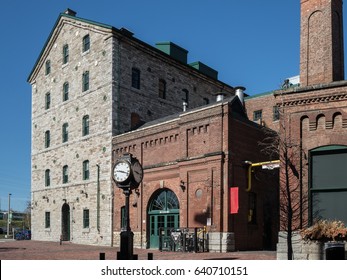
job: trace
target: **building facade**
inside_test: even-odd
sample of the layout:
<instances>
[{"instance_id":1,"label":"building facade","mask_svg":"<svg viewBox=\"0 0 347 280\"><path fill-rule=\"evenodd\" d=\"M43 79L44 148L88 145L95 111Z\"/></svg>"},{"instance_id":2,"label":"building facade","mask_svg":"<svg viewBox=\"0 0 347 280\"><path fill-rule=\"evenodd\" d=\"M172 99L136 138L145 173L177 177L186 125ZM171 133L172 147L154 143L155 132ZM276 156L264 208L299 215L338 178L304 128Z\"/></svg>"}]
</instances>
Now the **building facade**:
<instances>
[{"instance_id":1,"label":"building facade","mask_svg":"<svg viewBox=\"0 0 347 280\"><path fill-rule=\"evenodd\" d=\"M257 107L257 100L277 106L281 115L277 131L283 135L287 133L293 146L298 147L297 153L292 162L298 174L293 174L292 189L293 203L300 205L296 214L297 219L293 222L293 230L297 230L307 227L318 219L339 220L347 223L347 209L346 205L347 195L347 183L345 172L347 165L347 144L346 129L347 117L346 113L347 107L346 95L347 91L347 83L344 78L343 25L342 0L301 0L301 28L300 59L300 85L289 87L246 100L246 106L250 111ZM287 258L286 237L286 216L284 212L280 215L281 229L278 248L278 258ZM294 259L310 259L310 253L303 253L299 237L295 237L295 246L300 249L294 253ZM263 120L265 124L272 124L270 114L263 114ZM280 204L287 203L286 201L280 200Z\"/></svg>"},{"instance_id":2,"label":"building facade","mask_svg":"<svg viewBox=\"0 0 347 280\"><path fill-rule=\"evenodd\" d=\"M103 24L77 17L75 12L69 9L64 13L60 14L28 78L32 88L32 233L32 238L36 240L67 240L78 243L112 245L113 211L113 188L111 180L112 154L112 136L137 128L144 123L182 110L183 105L188 108L193 108L210 102L214 93L222 90L232 95L235 89L218 80L218 72L200 62L188 64L186 50L170 42L160 43L153 47L135 38L131 32L123 28L119 29Z\"/></svg>"},{"instance_id":3,"label":"building facade","mask_svg":"<svg viewBox=\"0 0 347 280\"><path fill-rule=\"evenodd\" d=\"M346 152L347 104L347 84L344 80L343 51L342 0L301 0L300 84L285 82L282 89L247 98L243 106L234 101L214 103L214 94L222 91L233 97L236 89L218 80L218 73L201 62L188 63L188 51L170 42L162 42L153 47L135 38L130 31L80 18L71 9L60 15L28 79L32 90L32 237L37 240L68 240L78 243L117 245L121 224L123 197L112 181L112 168L115 161L122 153L129 152L138 157L145 168L145 177L138 193L132 195L132 224L137 246L154 248L160 223L170 221L176 227L209 227L211 238L220 244L212 250L258 249L267 247L261 235L269 236L276 222L270 221L271 226L263 226L268 222L264 204L269 194L257 193L258 228L248 224L249 207L254 199L245 191L239 192L239 210L237 214L229 214L231 187L247 188L245 169L241 162L266 160L256 145L262 137L259 127L264 126L283 134L283 128L287 129L291 139L301 150L293 163L297 172L295 185L299 186L296 198L302 206L295 227L299 228L308 225L318 218L347 220L346 214L347 184L344 173L347 162ZM171 199L176 205L172 212L160 216L157 208L153 209L155 201Z\"/></svg>"},{"instance_id":4,"label":"building facade","mask_svg":"<svg viewBox=\"0 0 347 280\"><path fill-rule=\"evenodd\" d=\"M113 158L114 162L125 153L130 153L137 157L144 169L144 178L142 184L130 197L130 214L131 228L134 233L134 245L143 248L158 248L161 238L170 237L170 232L178 230L206 229L208 236L208 247L209 251L225 252L239 250L274 249L277 241L278 223L278 170L264 171L260 168L254 170L252 185L248 188L247 168L246 161L263 162L267 159L257 142L266 137L261 126L249 120L238 97L230 98L148 123L134 131L113 137ZM115 188L114 211L114 232L115 244L119 244L120 232L122 228L122 213L125 207L125 199L121 189Z\"/></svg>"}]
</instances>

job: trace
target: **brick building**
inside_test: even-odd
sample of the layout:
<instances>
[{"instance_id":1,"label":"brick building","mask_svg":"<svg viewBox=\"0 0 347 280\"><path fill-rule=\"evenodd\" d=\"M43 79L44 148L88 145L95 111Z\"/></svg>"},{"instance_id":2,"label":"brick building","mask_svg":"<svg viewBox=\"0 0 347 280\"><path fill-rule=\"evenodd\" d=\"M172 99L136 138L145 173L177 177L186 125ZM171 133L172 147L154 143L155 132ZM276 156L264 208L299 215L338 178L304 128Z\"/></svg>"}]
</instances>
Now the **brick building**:
<instances>
[{"instance_id":1,"label":"brick building","mask_svg":"<svg viewBox=\"0 0 347 280\"><path fill-rule=\"evenodd\" d=\"M131 228L134 233L134 244L141 247L158 248L160 231L165 231L164 235L169 235L172 229L187 229L207 227L210 250L223 252L236 250L263 249L273 249L277 241L278 223L277 219L278 183L277 170L263 172L261 168L254 170L254 180L249 190L245 161L261 162L266 160L258 143L264 136L262 127L249 120L238 97L232 97L227 99L151 122L134 131L113 137L113 160L115 161L125 153L132 153L142 163L145 173L142 185L130 196L130 214ZM122 210L125 206L124 196L121 189L115 187L114 212L114 222L115 244L118 244L122 222ZM231 191L238 190L238 212L231 214Z\"/></svg>"},{"instance_id":2,"label":"brick building","mask_svg":"<svg viewBox=\"0 0 347 280\"><path fill-rule=\"evenodd\" d=\"M253 110L257 110L258 103L267 103L280 108L281 116L278 131L283 134L283 127L290 136L292 143L301 148L298 156L293 162L298 172L296 181L292 185L299 185L298 190L292 193L296 198L293 203L299 202L301 206L298 220L293 225L294 229L302 228L313 223L316 219L338 219L347 223L347 183L345 172L347 165L347 136L346 132L347 124L347 83L344 79L344 66L342 10L342 0L301 0L301 32L300 55L300 85L289 87L246 100L246 107L250 110L247 114L252 115ZM281 237L286 235L280 232L278 258L286 258L285 240ZM262 120L272 128L276 129L272 122L271 115L265 113ZM295 258L311 259L310 253L296 253ZM282 214L280 220L284 219Z\"/></svg>"}]
</instances>

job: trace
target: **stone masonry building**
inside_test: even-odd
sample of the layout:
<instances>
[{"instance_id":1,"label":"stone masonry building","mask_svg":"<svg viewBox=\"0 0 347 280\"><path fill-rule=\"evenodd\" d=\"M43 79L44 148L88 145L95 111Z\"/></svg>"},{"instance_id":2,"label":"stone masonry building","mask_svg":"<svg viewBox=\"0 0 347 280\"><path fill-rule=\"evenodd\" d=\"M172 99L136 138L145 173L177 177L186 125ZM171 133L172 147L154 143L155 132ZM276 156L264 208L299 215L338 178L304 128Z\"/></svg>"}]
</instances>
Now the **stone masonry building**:
<instances>
[{"instance_id":1,"label":"stone masonry building","mask_svg":"<svg viewBox=\"0 0 347 280\"><path fill-rule=\"evenodd\" d=\"M215 93L221 91L234 95L234 88L218 80L218 72L199 61L188 65L187 58L188 51L170 42L162 42L153 47L135 38L133 34L124 28L118 29L114 27L77 17L75 12L69 9L64 13L60 14L28 78L32 88L32 198L32 239L37 240L67 240L78 243L112 245L113 226L114 192L111 180L112 160L112 137L136 128L145 122L150 121L181 111L183 106L192 108L209 103Z\"/></svg>"}]
</instances>

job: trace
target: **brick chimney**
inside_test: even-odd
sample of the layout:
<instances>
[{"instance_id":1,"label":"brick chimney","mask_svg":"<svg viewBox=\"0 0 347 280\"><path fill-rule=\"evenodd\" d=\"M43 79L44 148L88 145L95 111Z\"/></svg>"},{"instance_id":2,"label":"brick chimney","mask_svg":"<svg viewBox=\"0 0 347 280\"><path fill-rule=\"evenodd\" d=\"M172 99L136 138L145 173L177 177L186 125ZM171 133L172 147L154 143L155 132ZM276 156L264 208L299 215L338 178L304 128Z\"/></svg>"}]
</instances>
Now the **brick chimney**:
<instances>
[{"instance_id":1,"label":"brick chimney","mask_svg":"<svg viewBox=\"0 0 347 280\"><path fill-rule=\"evenodd\" d=\"M64 13L71 16L76 16L77 13L74 11L68 8L67 8Z\"/></svg>"},{"instance_id":2,"label":"brick chimney","mask_svg":"<svg viewBox=\"0 0 347 280\"><path fill-rule=\"evenodd\" d=\"M343 0L301 0L301 31L300 54L300 82L301 86L305 86L317 84L328 83L335 81L344 80L344 61L343 38L343 15L342 4Z\"/></svg>"}]
</instances>

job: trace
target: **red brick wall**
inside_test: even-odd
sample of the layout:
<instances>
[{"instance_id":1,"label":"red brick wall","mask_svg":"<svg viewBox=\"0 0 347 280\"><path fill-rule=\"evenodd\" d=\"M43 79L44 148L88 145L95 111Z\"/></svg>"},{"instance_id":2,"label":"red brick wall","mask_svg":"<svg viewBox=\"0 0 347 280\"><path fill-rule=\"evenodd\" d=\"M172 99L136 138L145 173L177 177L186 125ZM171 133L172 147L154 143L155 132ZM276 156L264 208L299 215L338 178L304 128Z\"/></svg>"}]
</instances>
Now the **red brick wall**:
<instances>
[{"instance_id":1,"label":"red brick wall","mask_svg":"<svg viewBox=\"0 0 347 280\"><path fill-rule=\"evenodd\" d=\"M301 165L299 160L295 163L298 169L302 166L302 179L303 197L308 196L309 180L309 164L308 159L310 150L323 146L332 145L347 145L347 85L346 81L322 85L314 88L308 87L303 87L297 92L288 92L283 95L284 101L284 110L286 118L285 123L289 129L293 143L296 144L302 143L302 160ZM303 221L305 226L309 214L307 205L303 205Z\"/></svg>"},{"instance_id":2,"label":"red brick wall","mask_svg":"<svg viewBox=\"0 0 347 280\"><path fill-rule=\"evenodd\" d=\"M300 55L300 82L302 86L332 82L344 79L343 37L342 16L342 0L301 0L301 32Z\"/></svg>"},{"instance_id":3,"label":"red brick wall","mask_svg":"<svg viewBox=\"0 0 347 280\"><path fill-rule=\"evenodd\" d=\"M279 128L279 120L274 120L273 107L277 105L277 103L281 101L277 99L279 98L274 97L273 93L272 92L267 94L258 96L256 97L248 98L245 100L245 104L247 115L249 119L249 120L253 120L253 115L255 111L262 110L262 120L256 122L260 124L264 125L269 128L277 131Z\"/></svg>"},{"instance_id":4,"label":"red brick wall","mask_svg":"<svg viewBox=\"0 0 347 280\"><path fill-rule=\"evenodd\" d=\"M131 207L130 213L131 227L134 232L141 232L145 235L148 228L147 213L149 203L153 194L162 188L167 188L171 190L177 195L180 205L180 227L198 227L205 226L208 218L212 219L212 226L207 230L219 232L235 232L237 242L236 249L263 249L263 207L267 192L276 192L275 188L266 181L254 183L254 190L257 194L258 221L256 226L249 226L247 222L248 207L247 180L246 166L242 163L246 160L258 161L264 158L259 153L258 141L262 135L261 127L249 121L244 116L234 115L233 106L240 106L230 103L212 105L189 112L183 113L175 119L143 129L139 129L133 132L114 137L113 142L113 162L124 152L130 152L140 160L143 165L145 172L143 183L139 188L140 196L132 195L130 204L137 202L137 207ZM239 214L229 215L229 190L230 186L237 186L241 189L239 199L240 209ZM124 205L124 197L119 190L115 187L114 216L115 231L120 231L120 206ZM179 186L184 182L185 190Z\"/></svg>"}]
</instances>

